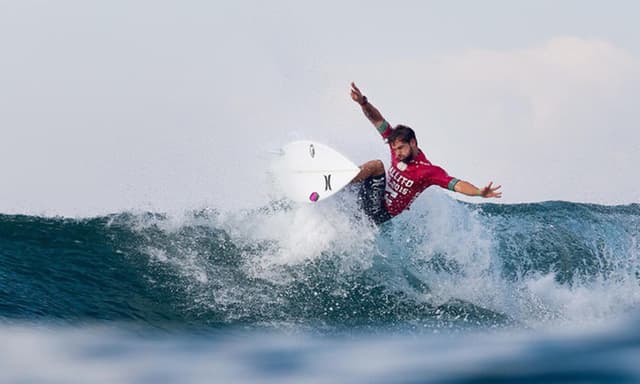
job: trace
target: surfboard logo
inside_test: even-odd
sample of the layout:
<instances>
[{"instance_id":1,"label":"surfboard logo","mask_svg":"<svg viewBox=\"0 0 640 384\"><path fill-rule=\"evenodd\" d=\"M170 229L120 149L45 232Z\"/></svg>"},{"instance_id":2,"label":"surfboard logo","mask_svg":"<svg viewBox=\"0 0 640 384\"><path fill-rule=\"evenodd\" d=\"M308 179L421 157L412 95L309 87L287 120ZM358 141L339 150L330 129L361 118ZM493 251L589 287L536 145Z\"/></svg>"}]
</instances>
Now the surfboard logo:
<instances>
[{"instance_id":1,"label":"surfboard logo","mask_svg":"<svg viewBox=\"0 0 640 384\"><path fill-rule=\"evenodd\" d=\"M331 174L327 175L324 175L325 183L325 191L330 191L332 190L331 185Z\"/></svg>"},{"instance_id":2,"label":"surfboard logo","mask_svg":"<svg viewBox=\"0 0 640 384\"><path fill-rule=\"evenodd\" d=\"M315 157L315 148L313 144L310 144L309 149L310 156L313 158Z\"/></svg>"}]
</instances>

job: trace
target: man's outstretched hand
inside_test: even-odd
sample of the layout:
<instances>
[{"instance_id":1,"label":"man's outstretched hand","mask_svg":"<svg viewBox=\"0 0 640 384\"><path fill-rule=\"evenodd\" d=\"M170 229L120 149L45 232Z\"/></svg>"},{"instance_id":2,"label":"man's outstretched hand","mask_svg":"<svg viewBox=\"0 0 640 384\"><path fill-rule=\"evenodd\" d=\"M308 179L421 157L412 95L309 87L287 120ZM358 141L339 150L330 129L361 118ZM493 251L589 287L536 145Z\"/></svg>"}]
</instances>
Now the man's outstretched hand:
<instances>
[{"instance_id":1,"label":"man's outstretched hand","mask_svg":"<svg viewBox=\"0 0 640 384\"><path fill-rule=\"evenodd\" d=\"M501 188L501 184L496 187L492 187L493 183L494 182L490 182L486 187L482 188L479 195L485 198L499 198L502 196L502 192L497 192L499 191L497 190Z\"/></svg>"},{"instance_id":2,"label":"man's outstretched hand","mask_svg":"<svg viewBox=\"0 0 640 384\"><path fill-rule=\"evenodd\" d=\"M361 92L355 84L353 81L351 84L351 98L356 102L361 105L363 105L366 99L365 96L363 96Z\"/></svg>"}]
</instances>

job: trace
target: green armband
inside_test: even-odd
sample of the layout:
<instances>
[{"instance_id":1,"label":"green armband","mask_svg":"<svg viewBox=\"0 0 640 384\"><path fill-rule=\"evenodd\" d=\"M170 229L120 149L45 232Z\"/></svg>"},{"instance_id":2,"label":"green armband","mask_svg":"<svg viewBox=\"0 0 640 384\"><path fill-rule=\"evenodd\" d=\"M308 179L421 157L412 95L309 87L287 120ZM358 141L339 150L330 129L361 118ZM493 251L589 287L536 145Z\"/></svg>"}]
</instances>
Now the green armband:
<instances>
[{"instance_id":1,"label":"green armband","mask_svg":"<svg viewBox=\"0 0 640 384\"><path fill-rule=\"evenodd\" d=\"M448 189L452 191L455 191L455 185L461 180L454 178L448 183Z\"/></svg>"},{"instance_id":2,"label":"green armband","mask_svg":"<svg viewBox=\"0 0 640 384\"><path fill-rule=\"evenodd\" d=\"M385 120L377 127L378 132L382 135L387 129L389 127L389 123Z\"/></svg>"}]
</instances>

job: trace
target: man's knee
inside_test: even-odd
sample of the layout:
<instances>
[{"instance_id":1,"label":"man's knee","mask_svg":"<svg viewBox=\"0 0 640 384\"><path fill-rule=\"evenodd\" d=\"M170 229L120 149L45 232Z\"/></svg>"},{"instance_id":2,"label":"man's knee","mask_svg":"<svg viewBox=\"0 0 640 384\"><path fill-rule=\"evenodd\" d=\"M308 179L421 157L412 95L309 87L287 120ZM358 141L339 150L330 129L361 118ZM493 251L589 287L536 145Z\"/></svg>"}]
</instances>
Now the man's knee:
<instances>
[{"instance_id":1,"label":"man's knee","mask_svg":"<svg viewBox=\"0 0 640 384\"><path fill-rule=\"evenodd\" d=\"M374 177L386 174L385 173L384 164L381 160L371 160L361 165L359 174L351 181L354 182L359 182L364 180L370 177Z\"/></svg>"},{"instance_id":2,"label":"man's knee","mask_svg":"<svg viewBox=\"0 0 640 384\"><path fill-rule=\"evenodd\" d=\"M361 166L360 167L361 169L365 169L369 171L369 173L376 175L384 172L384 165L382 161L380 160L372 160L365 163Z\"/></svg>"},{"instance_id":3,"label":"man's knee","mask_svg":"<svg viewBox=\"0 0 640 384\"><path fill-rule=\"evenodd\" d=\"M371 162L370 160L372 171L372 176L377 176L381 175L385 173L384 164L381 160L372 160Z\"/></svg>"}]
</instances>

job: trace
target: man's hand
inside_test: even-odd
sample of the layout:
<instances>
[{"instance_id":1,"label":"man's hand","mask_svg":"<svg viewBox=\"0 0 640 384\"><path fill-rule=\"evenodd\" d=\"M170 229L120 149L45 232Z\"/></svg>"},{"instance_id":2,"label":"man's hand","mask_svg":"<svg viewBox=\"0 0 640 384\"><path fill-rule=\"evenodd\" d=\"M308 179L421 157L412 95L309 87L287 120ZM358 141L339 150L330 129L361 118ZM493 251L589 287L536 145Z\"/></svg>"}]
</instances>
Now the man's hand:
<instances>
[{"instance_id":1,"label":"man's hand","mask_svg":"<svg viewBox=\"0 0 640 384\"><path fill-rule=\"evenodd\" d=\"M491 182L485 187L481 189L476 187L472 184L463 180L459 180L454 187L454 191L461 193L468 196L480 196L486 198L501 198L502 193L497 190L501 188L501 186L493 187L493 182Z\"/></svg>"},{"instance_id":2,"label":"man's hand","mask_svg":"<svg viewBox=\"0 0 640 384\"><path fill-rule=\"evenodd\" d=\"M380 113L372 104L368 102L367 98L363 95L353 81L351 84L351 98L362 107L363 112L369 120L378 130L384 121L384 119Z\"/></svg>"},{"instance_id":3,"label":"man's hand","mask_svg":"<svg viewBox=\"0 0 640 384\"><path fill-rule=\"evenodd\" d=\"M362 95L361 91L360 91L353 81L351 84L351 98L356 102L362 106L362 105L366 104L366 97Z\"/></svg>"},{"instance_id":4,"label":"man's hand","mask_svg":"<svg viewBox=\"0 0 640 384\"><path fill-rule=\"evenodd\" d=\"M496 187L492 187L493 183L494 182L490 182L488 185L480 190L480 196L484 197L485 198L500 198L502 194L502 193L497 190L501 188L501 184Z\"/></svg>"}]
</instances>

